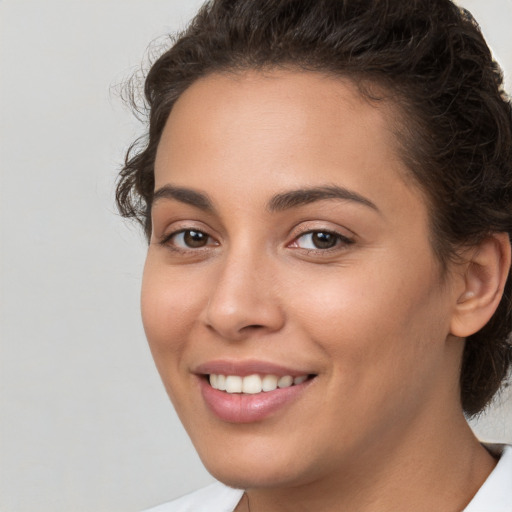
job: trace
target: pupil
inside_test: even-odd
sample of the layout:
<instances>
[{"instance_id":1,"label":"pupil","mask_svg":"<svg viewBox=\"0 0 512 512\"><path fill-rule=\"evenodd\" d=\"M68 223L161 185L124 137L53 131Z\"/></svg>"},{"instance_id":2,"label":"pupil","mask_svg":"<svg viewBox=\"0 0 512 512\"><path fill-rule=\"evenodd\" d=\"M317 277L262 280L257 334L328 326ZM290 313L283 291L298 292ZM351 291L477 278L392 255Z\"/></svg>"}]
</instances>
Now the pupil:
<instances>
[{"instance_id":1,"label":"pupil","mask_svg":"<svg viewBox=\"0 0 512 512\"><path fill-rule=\"evenodd\" d=\"M334 247L336 243L336 238L333 234L322 232L313 233L313 243L316 248L322 249L326 249Z\"/></svg>"},{"instance_id":2,"label":"pupil","mask_svg":"<svg viewBox=\"0 0 512 512\"><path fill-rule=\"evenodd\" d=\"M203 233L191 230L184 232L184 240L187 246L195 248L202 247L206 245L207 241L207 236Z\"/></svg>"}]
</instances>

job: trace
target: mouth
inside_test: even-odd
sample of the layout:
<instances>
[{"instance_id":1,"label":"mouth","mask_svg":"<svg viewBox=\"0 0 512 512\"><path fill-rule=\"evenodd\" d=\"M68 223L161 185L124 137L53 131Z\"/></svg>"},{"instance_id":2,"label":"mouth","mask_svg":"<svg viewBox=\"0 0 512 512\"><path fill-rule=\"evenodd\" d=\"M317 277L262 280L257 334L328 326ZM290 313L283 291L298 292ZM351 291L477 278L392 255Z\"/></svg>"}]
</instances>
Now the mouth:
<instances>
[{"instance_id":1,"label":"mouth","mask_svg":"<svg viewBox=\"0 0 512 512\"><path fill-rule=\"evenodd\" d=\"M217 419L229 423L255 423L280 414L285 414L289 407L298 400L315 381L317 374L291 370L281 367L258 362L234 363L217 362L205 365L196 370L204 403Z\"/></svg>"},{"instance_id":2,"label":"mouth","mask_svg":"<svg viewBox=\"0 0 512 512\"><path fill-rule=\"evenodd\" d=\"M278 389L284 389L294 386L298 386L309 380L314 378L315 374L305 374L296 376L290 375L281 375L267 374L263 375L257 374L253 374L245 376L235 375L230 375L211 373L205 377L212 388L230 394L255 394L272 392Z\"/></svg>"}]
</instances>

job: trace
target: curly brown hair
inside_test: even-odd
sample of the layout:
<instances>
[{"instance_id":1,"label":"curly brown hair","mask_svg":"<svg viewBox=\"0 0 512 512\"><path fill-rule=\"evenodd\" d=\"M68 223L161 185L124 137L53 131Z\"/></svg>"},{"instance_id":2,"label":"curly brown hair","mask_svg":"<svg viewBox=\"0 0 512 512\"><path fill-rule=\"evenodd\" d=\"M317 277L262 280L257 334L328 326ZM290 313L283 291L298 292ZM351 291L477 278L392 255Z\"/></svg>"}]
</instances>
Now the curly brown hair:
<instances>
[{"instance_id":1,"label":"curly brown hair","mask_svg":"<svg viewBox=\"0 0 512 512\"><path fill-rule=\"evenodd\" d=\"M148 134L130 146L117 186L116 199L121 215L139 220L149 238L151 231L150 211L154 188L154 161L161 134L174 103L194 81L210 73L281 67L325 72L350 79L359 85L362 93L376 101L373 84L393 103L400 114L396 134L401 150L401 155L426 198L429 206L433 247L443 267L461 246L477 244L492 232L512 233L512 108L504 90L501 70L493 59L477 24L469 12L446 0L212 0L204 5L188 27L174 38L170 47L153 64L145 80L144 92L149 124ZM506 378L512 361L510 332L512 328L512 279L509 274L501 302L490 322L466 340L460 377L462 406L467 415L473 415L484 409Z\"/></svg>"}]
</instances>

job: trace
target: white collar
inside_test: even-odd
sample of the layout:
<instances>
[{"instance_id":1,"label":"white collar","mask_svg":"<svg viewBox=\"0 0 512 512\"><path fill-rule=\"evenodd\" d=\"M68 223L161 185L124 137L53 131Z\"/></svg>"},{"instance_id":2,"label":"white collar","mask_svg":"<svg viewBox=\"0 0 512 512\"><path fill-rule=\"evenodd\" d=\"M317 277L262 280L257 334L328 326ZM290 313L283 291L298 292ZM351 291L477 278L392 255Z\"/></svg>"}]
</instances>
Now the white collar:
<instances>
[{"instance_id":1,"label":"white collar","mask_svg":"<svg viewBox=\"0 0 512 512\"><path fill-rule=\"evenodd\" d=\"M502 454L496 466L472 500L463 512L512 512L512 446L492 444L483 444L494 456Z\"/></svg>"}]
</instances>

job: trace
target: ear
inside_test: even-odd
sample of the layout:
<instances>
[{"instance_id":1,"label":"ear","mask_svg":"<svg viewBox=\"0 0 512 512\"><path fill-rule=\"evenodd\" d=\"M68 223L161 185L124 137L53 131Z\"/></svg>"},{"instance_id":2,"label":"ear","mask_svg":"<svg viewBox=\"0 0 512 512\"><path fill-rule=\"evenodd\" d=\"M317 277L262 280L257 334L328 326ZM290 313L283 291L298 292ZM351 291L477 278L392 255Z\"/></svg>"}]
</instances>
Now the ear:
<instances>
[{"instance_id":1,"label":"ear","mask_svg":"<svg viewBox=\"0 0 512 512\"><path fill-rule=\"evenodd\" d=\"M490 319L499 305L510 269L511 263L511 245L508 233L493 233L486 238L469 252L469 258L466 262L466 271L464 275L464 290L458 297L451 323L451 334L462 338L472 335L482 328Z\"/></svg>"}]
</instances>

